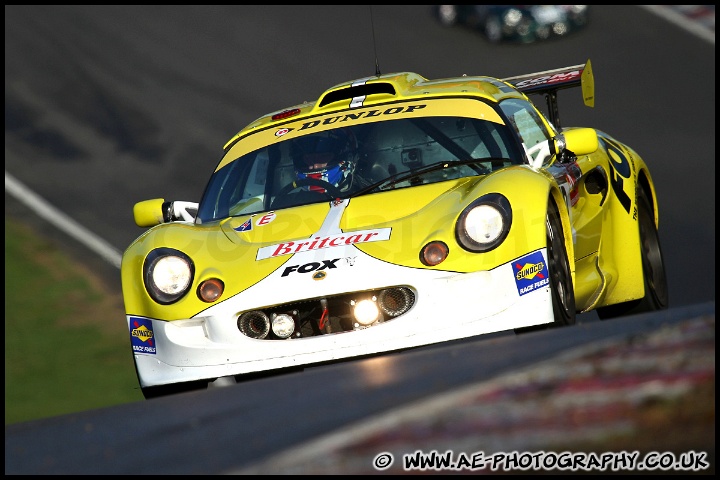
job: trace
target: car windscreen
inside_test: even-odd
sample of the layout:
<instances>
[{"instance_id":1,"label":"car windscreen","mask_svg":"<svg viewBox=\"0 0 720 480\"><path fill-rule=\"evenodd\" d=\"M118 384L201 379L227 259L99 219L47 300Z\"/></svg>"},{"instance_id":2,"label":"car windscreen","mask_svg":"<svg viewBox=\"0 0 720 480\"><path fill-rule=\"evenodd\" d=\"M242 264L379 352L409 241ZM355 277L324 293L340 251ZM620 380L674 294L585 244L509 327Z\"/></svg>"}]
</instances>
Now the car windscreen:
<instances>
[{"instance_id":1,"label":"car windscreen","mask_svg":"<svg viewBox=\"0 0 720 480\"><path fill-rule=\"evenodd\" d=\"M483 174L514 164L524 164L524 157L507 125L482 119L454 116L432 116L395 119L342 126L287 139L254 150L224 164L212 176L199 206L198 222L205 223L233 216L244 215L318 202L324 202L334 198L349 198L356 194L374 193L372 185L381 185L384 181L393 188L405 188ZM442 164L444 168L432 168Z\"/></svg>"}]
</instances>

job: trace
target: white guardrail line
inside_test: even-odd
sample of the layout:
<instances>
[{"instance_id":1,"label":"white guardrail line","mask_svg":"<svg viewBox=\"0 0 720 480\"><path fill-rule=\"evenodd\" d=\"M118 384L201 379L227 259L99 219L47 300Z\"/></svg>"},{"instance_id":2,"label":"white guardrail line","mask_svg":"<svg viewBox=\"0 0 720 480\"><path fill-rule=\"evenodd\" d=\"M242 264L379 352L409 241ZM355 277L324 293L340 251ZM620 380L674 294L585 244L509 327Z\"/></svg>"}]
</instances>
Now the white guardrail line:
<instances>
[{"instance_id":1,"label":"white guardrail line","mask_svg":"<svg viewBox=\"0 0 720 480\"><path fill-rule=\"evenodd\" d=\"M639 5L643 8L686 30L687 31L715 45L715 27L714 6L692 5Z\"/></svg>"},{"instance_id":2,"label":"white guardrail line","mask_svg":"<svg viewBox=\"0 0 720 480\"><path fill-rule=\"evenodd\" d=\"M119 269L121 264L122 253L104 240L75 221L64 213L58 210L19 181L6 171L5 176L5 191L27 206L45 220L86 246Z\"/></svg>"}]
</instances>

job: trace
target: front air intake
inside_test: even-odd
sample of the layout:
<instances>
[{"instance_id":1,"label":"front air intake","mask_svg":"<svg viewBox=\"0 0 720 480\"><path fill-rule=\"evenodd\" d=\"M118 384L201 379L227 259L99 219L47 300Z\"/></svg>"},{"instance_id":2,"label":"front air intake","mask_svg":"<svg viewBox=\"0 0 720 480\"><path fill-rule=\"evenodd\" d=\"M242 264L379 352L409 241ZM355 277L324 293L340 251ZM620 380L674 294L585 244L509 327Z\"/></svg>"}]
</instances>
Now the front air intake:
<instances>
[{"instance_id":1,"label":"front air intake","mask_svg":"<svg viewBox=\"0 0 720 480\"><path fill-rule=\"evenodd\" d=\"M408 287L401 287L399 288L390 288L382 290L378 298L378 303L382 311L387 315L392 318L396 317L405 313L412 307L415 302L415 295Z\"/></svg>"},{"instance_id":2,"label":"front air intake","mask_svg":"<svg viewBox=\"0 0 720 480\"><path fill-rule=\"evenodd\" d=\"M347 87L330 92L322 98L318 105L320 107L339 101L353 99L359 97L368 96L378 94L386 94L395 95L396 91L392 84L383 82L380 82Z\"/></svg>"},{"instance_id":3,"label":"front air intake","mask_svg":"<svg viewBox=\"0 0 720 480\"><path fill-rule=\"evenodd\" d=\"M251 338L258 339L264 339L268 334L270 330L270 319L266 314L260 311L251 311L243 314L238 319L237 324L240 331L245 335Z\"/></svg>"}]
</instances>

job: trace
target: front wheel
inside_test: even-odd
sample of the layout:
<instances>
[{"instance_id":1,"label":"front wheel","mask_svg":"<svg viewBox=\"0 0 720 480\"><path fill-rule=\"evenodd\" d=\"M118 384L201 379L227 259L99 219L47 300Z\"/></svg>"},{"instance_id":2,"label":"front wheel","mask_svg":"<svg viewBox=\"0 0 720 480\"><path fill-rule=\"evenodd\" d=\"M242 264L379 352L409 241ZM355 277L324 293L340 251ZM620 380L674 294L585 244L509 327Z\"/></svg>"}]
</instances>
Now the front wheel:
<instances>
[{"instance_id":1,"label":"front wheel","mask_svg":"<svg viewBox=\"0 0 720 480\"><path fill-rule=\"evenodd\" d=\"M576 307L574 295L574 290L568 255L566 249L560 215L554 203L550 200L546 220L548 261L554 320L553 326L564 326L576 324Z\"/></svg>"},{"instance_id":2,"label":"front wheel","mask_svg":"<svg viewBox=\"0 0 720 480\"><path fill-rule=\"evenodd\" d=\"M547 257L553 312L553 319L552 323L518 329L514 329L516 333L522 333L556 327L568 326L576 323L576 308L572 278L569 261L564 239L562 223L558 209L553 201L549 201L548 210L546 217Z\"/></svg>"},{"instance_id":3,"label":"front wheel","mask_svg":"<svg viewBox=\"0 0 720 480\"><path fill-rule=\"evenodd\" d=\"M638 193L637 209L641 249L640 253L642 262L645 294L643 298L605 307L597 308L598 317L602 320L628 315L667 309L668 305L668 290L663 258L657 229L654 220L653 208L644 192L641 189Z\"/></svg>"}]
</instances>

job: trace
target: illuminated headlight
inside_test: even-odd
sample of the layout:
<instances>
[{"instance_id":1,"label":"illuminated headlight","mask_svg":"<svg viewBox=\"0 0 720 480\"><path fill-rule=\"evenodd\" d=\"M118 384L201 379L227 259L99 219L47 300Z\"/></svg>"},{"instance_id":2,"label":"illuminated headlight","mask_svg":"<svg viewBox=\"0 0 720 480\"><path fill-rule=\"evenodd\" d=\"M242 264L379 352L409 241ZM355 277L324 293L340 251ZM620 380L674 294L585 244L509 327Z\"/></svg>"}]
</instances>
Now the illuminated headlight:
<instances>
[{"instance_id":1,"label":"illuminated headlight","mask_svg":"<svg viewBox=\"0 0 720 480\"><path fill-rule=\"evenodd\" d=\"M372 300L368 299L354 303L353 314L357 323L364 326L370 325L378 319L380 312L374 297Z\"/></svg>"},{"instance_id":2,"label":"illuminated headlight","mask_svg":"<svg viewBox=\"0 0 720 480\"><path fill-rule=\"evenodd\" d=\"M508 200L500 194L489 194L481 197L468 206L461 214L456 225L456 237L459 244L468 251L475 252L486 252L495 248L503 242L509 232L512 220L512 211Z\"/></svg>"},{"instance_id":3,"label":"illuminated headlight","mask_svg":"<svg viewBox=\"0 0 720 480\"><path fill-rule=\"evenodd\" d=\"M279 314L273 318L272 323L272 330L274 334L278 337L282 339L290 337L294 333L295 327L295 323L293 317L288 314Z\"/></svg>"},{"instance_id":4,"label":"illuminated headlight","mask_svg":"<svg viewBox=\"0 0 720 480\"><path fill-rule=\"evenodd\" d=\"M465 229L469 237L474 241L478 243L487 243L495 241L503 231L503 218L501 212L497 210L494 206L486 205L479 205L469 211L465 219Z\"/></svg>"},{"instance_id":5,"label":"illuminated headlight","mask_svg":"<svg viewBox=\"0 0 720 480\"><path fill-rule=\"evenodd\" d=\"M169 304L176 301L186 294L193 281L194 267L193 263L188 256L181 252L170 248L159 248L149 253L144 264L144 282L149 295L157 302L161 304Z\"/></svg>"}]
</instances>

